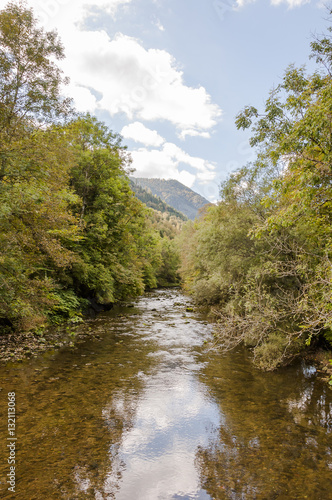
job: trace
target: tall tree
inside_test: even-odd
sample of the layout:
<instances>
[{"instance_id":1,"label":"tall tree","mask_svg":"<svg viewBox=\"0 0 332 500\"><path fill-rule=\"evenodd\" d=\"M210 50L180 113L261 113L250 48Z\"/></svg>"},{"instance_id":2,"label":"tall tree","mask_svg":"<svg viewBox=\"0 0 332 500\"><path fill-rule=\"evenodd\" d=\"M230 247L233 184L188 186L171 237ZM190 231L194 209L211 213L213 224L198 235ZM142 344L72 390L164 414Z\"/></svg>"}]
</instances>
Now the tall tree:
<instances>
[{"instance_id":1,"label":"tall tree","mask_svg":"<svg viewBox=\"0 0 332 500\"><path fill-rule=\"evenodd\" d=\"M46 32L39 28L31 10L21 1L19 4L11 3L0 13L0 236L1 245L0 268L1 291L0 296L0 317L21 328L34 328L45 321L45 312L57 300L51 293L55 286L55 270L70 265L74 254L65 248L68 240L77 239L78 227L68 206L78 199L68 187L68 174L71 156L62 132L54 125L54 121L64 119L69 110L69 101L61 98L60 89L64 79L54 60L63 58L63 49L54 32Z\"/></svg>"},{"instance_id":2,"label":"tall tree","mask_svg":"<svg viewBox=\"0 0 332 500\"><path fill-rule=\"evenodd\" d=\"M127 175L131 161L122 144L120 136L111 132L106 126L89 115L79 117L66 127L66 132L70 137L76 156L75 164L71 172L71 185L82 201L76 208L76 213L79 218L84 238L77 248L80 259L73 267L73 285L78 293L94 299L103 304L117 301L127 296L140 294L146 285L155 286L155 270L158 259L155 254L158 242L148 228L145 218L146 210L130 189L129 179Z\"/></svg>"},{"instance_id":3,"label":"tall tree","mask_svg":"<svg viewBox=\"0 0 332 500\"><path fill-rule=\"evenodd\" d=\"M219 320L217 334L220 345L227 349L242 341L254 348L255 362L262 368L272 369L294 358L312 342L332 342L331 279L332 239L332 184L331 180L332 144L331 128L332 122L332 39L328 36L314 41L312 57L316 58L320 68L313 74L308 76L304 68L289 66L280 85L271 92L262 112L252 106L247 107L235 118L238 128L252 128L251 145L257 148L257 161L229 177L221 191L222 199L218 207L211 209L197 225L191 239L190 259L184 271L189 287L195 294L198 301L217 304L215 312Z\"/></svg>"}]
</instances>

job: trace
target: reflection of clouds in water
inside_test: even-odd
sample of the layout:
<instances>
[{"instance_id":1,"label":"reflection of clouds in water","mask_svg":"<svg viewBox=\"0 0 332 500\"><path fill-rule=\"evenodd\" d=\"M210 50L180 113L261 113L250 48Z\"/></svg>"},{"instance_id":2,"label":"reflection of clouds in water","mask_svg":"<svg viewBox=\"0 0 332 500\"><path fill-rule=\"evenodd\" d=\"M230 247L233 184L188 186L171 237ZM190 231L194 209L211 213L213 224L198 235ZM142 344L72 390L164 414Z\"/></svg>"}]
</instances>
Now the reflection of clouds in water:
<instances>
[{"instance_id":1,"label":"reflection of clouds in water","mask_svg":"<svg viewBox=\"0 0 332 500\"><path fill-rule=\"evenodd\" d=\"M131 482L127 482L120 486L119 492L116 496L116 500L126 500L130 498L135 498L135 500L145 500L168 499L184 497L187 499L210 499L210 496L201 491L198 480L198 475L193 461L188 459L187 454L176 453L176 448L173 453L168 455L162 455L158 460L148 464L146 462L137 460L130 464L132 468L131 474L132 476ZM126 472L123 479L126 480ZM136 477L132 477L135 473Z\"/></svg>"},{"instance_id":2,"label":"reflection of clouds in water","mask_svg":"<svg viewBox=\"0 0 332 500\"><path fill-rule=\"evenodd\" d=\"M302 371L305 378L310 378L314 375L315 375L317 371L315 367L310 365L307 365L303 364L302 367Z\"/></svg>"},{"instance_id":3,"label":"reflection of clouds in water","mask_svg":"<svg viewBox=\"0 0 332 500\"><path fill-rule=\"evenodd\" d=\"M144 311L144 323L139 317L136 330L144 341L154 343L154 350L148 353L147 357L157 359L158 371L147 373L139 371L135 377L146 386L132 402L129 392L119 390L110 404L103 412L103 416L111 431L117 420L126 422L120 437L110 448L111 468L104 484L104 492L117 500L151 500L177 498L197 499L201 500L212 498L200 489L200 479L195 457L198 447L207 445L223 420L218 407L209 397L206 387L193 377L192 372L201 370L204 364L194 346L200 347L210 330L209 325L204 325L202 336L202 324L194 322L188 317L179 317L178 311L174 316L174 300L165 297L161 300L149 299L145 304L142 298L140 302L143 308L158 309L159 313ZM185 311L185 301L181 302L181 311Z\"/></svg>"},{"instance_id":4,"label":"reflection of clouds in water","mask_svg":"<svg viewBox=\"0 0 332 500\"><path fill-rule=\"evenodd\" d=\"M203 394L195 387L198 383L182 372L178 371L177 373L159 373L150 379L149 385L144 394L136 413L136 425L141 437L140 444L144 435L144 442L150 441L157 432L174 427L182 427L198 417L201 419L209 420L211 416L211 403L207 401ZM127 447L131 439L128 435L126 439L126 445Z\"/></svg>"},{"instance_id":5,"label":"reflection of clouds in water","mask_svg":"<svg viewBox=\"0 0 332 500\"><path fill-rule=\"evenodd\" d=\"M127 422L129 425L134 414L137 404L137 398L136 391L131 392L127 390L126 392L122 391L118 391L114 393L111 403L106 406L102 409L102 415L105 422L108 426L116 425L114 420L121 420L125 426Z\"/></svg>"},{"instance_id":6,"label":"reflection of clouds in water","mask_svg":"<svg viewBox=\"0 0 332 500\"><path fill-rule=\"evenodd\" d=\"M93 485L93 477L91 476L91 472L88 471L86 467L76 465L74 471L74 478L78 492L84 493L85 495L89 495L89 490ZM104 500L104 496L98 490L94 489L94 496L95 500Z\"/></svg>"},{"instance_id":7,"label":"reflection of clouds in water","mask_svg":"<svg viewBox=\"0 0 332 500\"><path fill-rule=\"evenodd\" d=\"M85 493L87 493L87 492L91 485L91 481L88 477L84 477L84 475L87 475L87 471L76 466L74 476L77 485L79 490Z\"/></svg>"},{"instance_id":8,"label":"reflection of clouds in water","mask_svg":"<svg viewBox=\"0 0 332 500\"><path fill-rule=\"evenodd\" d=\"M319 399L317 405L318 410L319 414L319 424L322 426L327 428L328 432L332 432L332 403L327 404L326 397L325 393L324 395L323 394Z\"/></svg>"},{"instance_id":9,"label":"reflection of clouds in water","mask_svg":"<svg viewBox=\"0 0 332 500\"><path fill-rule=\"evenodd\" d=\"M312 384L306 388L301 395L301 397L297 399L288 399L288 408L291 413L295 410L302 412L306 411L311 400L314 389L314 385Z\"/></svg>"},{"instance_id":10,"label":"reflection of clouds in water","mask_svg":"<svg viewBox=\"0 0 332 500\"><path fill-rule=\"evenodd\" d=\"M144 391L136 408L134 425L123 435L119 451L118 459L126 465L121 472L122 478L118 486L119 490L116 494L117 499L123 499L134 498L138 500L151 500L171 498L175 495L186 495L186 498L206 499L211 498L200 490L198 473L195 463L195 454L197 447L207 445L214 429L220 425L220 417L218 407L209 399L201 384L183 371L179 370L167 373L159 372L150 378L148 385ZM117 401L113 406L113 411L121 410L128 406L126 401ZM117 396L126 398L128 394L120 393ZM107 483L111 484L111 476Z\"/></svg>"}]
</instances>

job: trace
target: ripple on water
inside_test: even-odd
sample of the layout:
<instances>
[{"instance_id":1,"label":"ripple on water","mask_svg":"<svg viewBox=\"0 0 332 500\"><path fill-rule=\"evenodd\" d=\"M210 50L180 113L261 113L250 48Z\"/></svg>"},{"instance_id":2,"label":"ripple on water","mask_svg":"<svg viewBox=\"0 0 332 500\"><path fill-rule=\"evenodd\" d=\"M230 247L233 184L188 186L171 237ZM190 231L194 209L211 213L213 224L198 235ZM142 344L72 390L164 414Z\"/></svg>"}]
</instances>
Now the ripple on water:
<instances>
[{"instance_id":1,"label":"ripple on water","mask_svg":"<svg viewBox=\"0 0 332 500\"><path fill-rule=\"evenodd\" d=\"M97 343L87 335L75 349L64 348L59 351L8 369L0 368L2 396L15 389L17 397L19 452L17 498L55 499L142 500L191 499L195 500L228 499L240 500L289 499L329 500L332 496L331 472L332 464L331 429L332 393L316 379L312 366L294 365L274 373L261 373L253 368L246 350L239 349L225 355L204 348L204 341L211 339L211 327L198 312L185 312L191 300L178 290L158 290L132 302L129 307L118 307L79 327L77 333L92 332L101 336ZM6 489L7 464L3 460L0 464L0 498L11 498ZM6 421L0 418L0 435L6 435Z\"/></svg>"}]
</instances>

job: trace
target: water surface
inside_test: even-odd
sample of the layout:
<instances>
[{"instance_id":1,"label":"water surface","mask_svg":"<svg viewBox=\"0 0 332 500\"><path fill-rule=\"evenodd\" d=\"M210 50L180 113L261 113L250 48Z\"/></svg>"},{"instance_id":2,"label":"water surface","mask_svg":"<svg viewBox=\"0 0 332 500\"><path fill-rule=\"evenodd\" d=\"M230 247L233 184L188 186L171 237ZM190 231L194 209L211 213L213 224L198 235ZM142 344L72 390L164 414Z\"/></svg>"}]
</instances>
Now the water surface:
<instances>
[{"instance_id":1,"label":"water surface","mask_svg":"<svg viewBox=\"0 0 332 500\"><path fill-rule=\"evenodd\" d=\"M0 424L1 447L0 480L0 497L26 500L97 499L135 500L292 499L332 500L332 392L317 379L313 368L300 363L275 373L261 373L252 367L247 352L241 349L223 356L208 348L212 326L197 312L185 312L189 301L179 290L160 290L148 294L129 305L103 314L79 327L78 333L93 332L99 339L87 337L74 346L48 353L36 359L0 368L2 418ZM6 478L8 471L6 444L7 430L6 414L7 394L15 390L17 401L17 445L16 494L7 491Z\"/></svg>"}]
</instances>

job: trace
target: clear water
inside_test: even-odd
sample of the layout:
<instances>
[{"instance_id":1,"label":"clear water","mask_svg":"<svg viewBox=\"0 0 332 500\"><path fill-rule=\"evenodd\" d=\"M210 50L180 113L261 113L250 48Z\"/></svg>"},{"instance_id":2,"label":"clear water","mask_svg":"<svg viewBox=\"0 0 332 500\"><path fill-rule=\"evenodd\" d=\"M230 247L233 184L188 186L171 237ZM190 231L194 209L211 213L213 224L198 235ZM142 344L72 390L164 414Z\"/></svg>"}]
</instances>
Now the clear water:
<instances>
[{"instance_id":1,"label":"clear water","mask_svg":"<svg viewBox=\"0 0 332 500\"><path fill-rule=\"evenodd\" d=\"M92 332L100 337L97 341L87 337L73 348L69 346L32 360L0 368L1 403L0 434L0 498L13 498L22 500L103 499L130 500L293 499L332 500L332 392L316 378L313 367L300 364L272 373L261 373L253 368L246 351L242 349L223 355L210 349L211 325L198 313L185 311L190 300L178 290L159 290L146 295L127 307L105 313L79 327L79 333ZM7 394L15 390L17 410L16 493L9 492L7 482Z\"/></svg>"}]
</instances>

